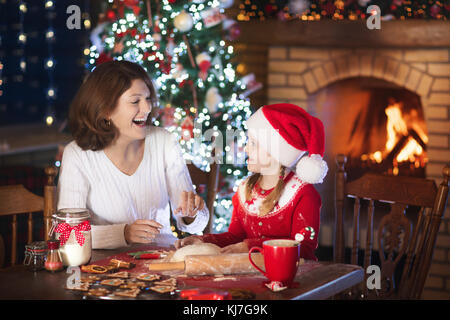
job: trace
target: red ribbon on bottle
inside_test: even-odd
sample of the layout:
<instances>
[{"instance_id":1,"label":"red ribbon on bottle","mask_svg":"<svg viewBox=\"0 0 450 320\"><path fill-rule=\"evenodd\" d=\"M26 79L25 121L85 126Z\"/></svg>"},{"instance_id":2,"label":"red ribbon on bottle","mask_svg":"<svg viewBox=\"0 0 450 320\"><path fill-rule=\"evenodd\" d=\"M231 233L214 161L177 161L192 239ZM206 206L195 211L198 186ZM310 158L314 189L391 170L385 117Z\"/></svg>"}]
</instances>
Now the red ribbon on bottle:
<instances>
[{"instance_id":1,"label":"red ribbon on bottle","mask_svg":"<svg viewBox=\"0 0 450 320\"><path fill-rule=\"evenodd\" d=\"M77 241L80 246L84 246L83 245L85 241L85 238L81 232L82 231L90 231L91 227L89 221L83 221L83 222L73 227L68 224L69 223L64 223L58 224L55 230L56 233L60 233L60 237L59 238L61 247L65 244L69 237L73 229L75 232L75 237Z\"/></svg>"}]
</instances>

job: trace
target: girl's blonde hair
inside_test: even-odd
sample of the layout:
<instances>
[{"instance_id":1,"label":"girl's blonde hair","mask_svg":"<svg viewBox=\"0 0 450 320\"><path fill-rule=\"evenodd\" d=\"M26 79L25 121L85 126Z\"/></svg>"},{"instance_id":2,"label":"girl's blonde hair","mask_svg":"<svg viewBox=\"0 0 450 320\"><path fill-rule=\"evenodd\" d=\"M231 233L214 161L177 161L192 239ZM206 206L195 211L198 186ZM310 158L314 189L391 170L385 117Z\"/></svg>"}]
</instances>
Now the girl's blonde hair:
<instances>
[{"instance_id":1,"label":"girl's blonde hair","mask_svg":"<svg viewBox=\"0 0 450 320\"><path fill-rule=\"evenodd\" d=\"M259 212L259 216L263 216L271 212L277 203L280 198L285 185L284 180L284 176L286 168L283 166L281 166L280 171L280 176L277 184L269 195L265 198L260 207ZM252 191L261 176L261 173L255 173L249 177L245 186L245 195L246 201L251 200L252 196Z\"/></svg>"}]
</instances>

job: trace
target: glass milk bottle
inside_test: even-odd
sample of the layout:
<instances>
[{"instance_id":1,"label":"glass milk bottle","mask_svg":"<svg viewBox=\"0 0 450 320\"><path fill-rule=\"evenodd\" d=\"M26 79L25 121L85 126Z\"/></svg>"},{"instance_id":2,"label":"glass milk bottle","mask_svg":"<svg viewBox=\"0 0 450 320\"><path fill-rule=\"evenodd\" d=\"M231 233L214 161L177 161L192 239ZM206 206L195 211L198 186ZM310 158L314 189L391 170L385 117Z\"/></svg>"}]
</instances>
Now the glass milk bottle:
<instances>
[{"instance_id":1,"label":"glass milk bottle","mask_svg":"<svg viewBox=\"0 0 450 320\"><path fill-rule=\"evenodd\" d=\"M51 234L55 239L59 240L60 244L59 252L64 266L80 266L88 263L91 257L92 240L91 239L91 228L89 220L90 216L88 209L62 209L53 215L53 224Z\"/></svg>"}]
</instances>

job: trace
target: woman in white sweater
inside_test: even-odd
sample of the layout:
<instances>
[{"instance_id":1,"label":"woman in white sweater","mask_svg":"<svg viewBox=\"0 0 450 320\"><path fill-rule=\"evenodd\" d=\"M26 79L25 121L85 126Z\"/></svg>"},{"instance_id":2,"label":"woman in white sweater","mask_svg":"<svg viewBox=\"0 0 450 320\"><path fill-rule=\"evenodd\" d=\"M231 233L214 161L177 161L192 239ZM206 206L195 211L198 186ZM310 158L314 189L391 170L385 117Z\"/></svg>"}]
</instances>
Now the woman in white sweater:
<instances>
[{"instance_id":1,"label":"woman in white sweater","mask_svg":"<svg viewBox=\"0 0 450 320\"><path fill-rule=\"evenodd\" d=\"M157 105L156 91L146 72L139 65L125 61L110 61L97 66L89 75L78 91L70 107L69 116L69 124L74 140L65 147L58 184L58 210L64 208L86 208L91 211L92 237L92 248L116 248L132 243L149 243L157 237L173 237L170 228L170 208L174 209L174 214L179 230L191 233L201 233L209 220L209 213L202 199L194 193L191 179L178 144L173 135L163 129L151 125L151 112Z\"/></svg>"}]
</instances>

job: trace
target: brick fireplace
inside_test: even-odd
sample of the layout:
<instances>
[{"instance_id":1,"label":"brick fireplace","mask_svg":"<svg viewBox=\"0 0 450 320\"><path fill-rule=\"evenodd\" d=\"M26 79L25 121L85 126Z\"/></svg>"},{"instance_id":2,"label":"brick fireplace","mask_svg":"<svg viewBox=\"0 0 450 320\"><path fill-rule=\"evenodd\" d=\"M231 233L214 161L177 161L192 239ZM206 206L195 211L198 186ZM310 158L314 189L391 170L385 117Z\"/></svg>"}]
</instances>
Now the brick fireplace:
<instances>
[{"instance_id":1,"label":"brick fireplace","mask_svg":"<svg viewBox=\"0 0 450 320\"><path fill-rule=\"evenodd\" d=\"M329 23L325 26L307 27L306 26L271 28L276 31L261 32L264 37L271 40L259 40L267 44L267 60L266 97L267 103L289 102L300 106L323 120L328 142L340 134L338 127L332 129L333 119L333 104L324 105L319 98L328 88L341 81L352 79L360 82L366 79L374 79L382 81L396 88L406 89L420 97L428 137L427 148L428 161L425 168L425 176L441 184L443 166L450 161L450 44L442 41L441 37L448 31L448 22L442 29L438 24L414 26L420 28L416 37L410 35L414 32L413 24L409 22L410 29L396 22L376 34L359 27L353 29L344 24L341 36L337 30L341 27ZM447 207L438 237L432 264L423 294L424 299L450 299L450 206ZM335 155L340 151L328 146L325 152L325 158L330 168L329 174L323 184L317 187L322 196L323 204L319 242L321 246L332 246L333 236L332 228L334 216L333 212ZM351 233L348 232L347 244L351 243ZM345 114L345 110L341 109L339 115ZM362 233L360 239L366 239Z\"/></svg>"}]
</instances>

